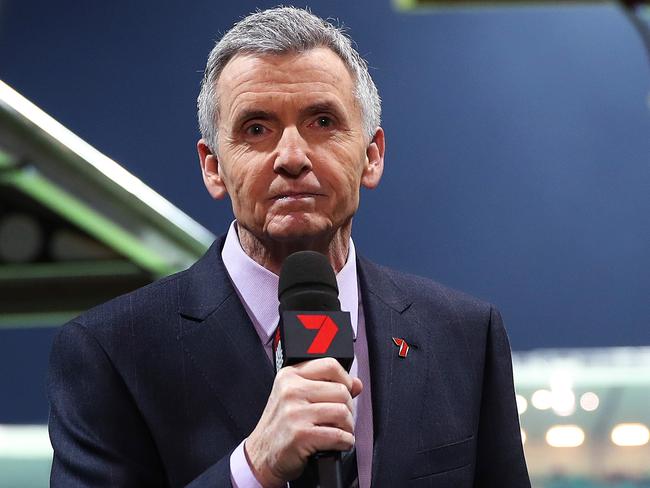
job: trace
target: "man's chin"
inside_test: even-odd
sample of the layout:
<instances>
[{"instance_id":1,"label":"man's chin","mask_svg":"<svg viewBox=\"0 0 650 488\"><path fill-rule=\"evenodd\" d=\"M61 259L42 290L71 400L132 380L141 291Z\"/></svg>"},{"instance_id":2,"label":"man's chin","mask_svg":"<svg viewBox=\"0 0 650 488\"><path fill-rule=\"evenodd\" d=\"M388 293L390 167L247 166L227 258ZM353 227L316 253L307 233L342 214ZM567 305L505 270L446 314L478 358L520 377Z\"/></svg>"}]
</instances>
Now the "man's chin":
<instances>
[{"instance_id":1,"label":"man's chin","mask_svg":"<svg viewBox=\"0 0 650 488\"><path fill-rule=\"evenodd\" d=\"M278 222L272 222L267 226L265 234L269 240L277 242L288 243L308 243L317 240L325 239L331 236L331 224L317 221L313 219L292 217L282 219Z\"/></svg>"}]
</instances>

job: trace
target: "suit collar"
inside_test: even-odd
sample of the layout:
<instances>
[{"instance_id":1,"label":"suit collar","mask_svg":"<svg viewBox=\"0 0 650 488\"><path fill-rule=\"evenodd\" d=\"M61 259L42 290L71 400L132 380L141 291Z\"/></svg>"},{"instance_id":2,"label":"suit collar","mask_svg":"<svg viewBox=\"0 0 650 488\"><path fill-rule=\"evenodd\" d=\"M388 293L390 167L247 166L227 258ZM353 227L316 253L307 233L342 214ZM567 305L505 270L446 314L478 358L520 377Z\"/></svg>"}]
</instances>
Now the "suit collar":
<instances>
[{"instance_id":1,"label":"suit collar","mask_svg":"<svg viewBox=\"0 0 650 488\"><path fill-rule=\"evenodd\" d=\"M359 276L362 292L362 298L368 299L371 295L396 312L401 313L411 306L412 301L407 295L394 281L391 277L389 270L370 261L363 257L358 256L358 264Z\"/></svg>"},{"instance_id":2,"label":"suit collar","mask_svg":"<svg viewBox=\"0 0 650 488\"><path fill-rule=\"evenodd\" d=\"M229 278L221 257L221 252L225 239L225 234L216 239L205 254L193 265L183 273L182 287L180 293L179 313L186 318L202 321L222 304L235 291Z\"/></svg>"}]
</instances>

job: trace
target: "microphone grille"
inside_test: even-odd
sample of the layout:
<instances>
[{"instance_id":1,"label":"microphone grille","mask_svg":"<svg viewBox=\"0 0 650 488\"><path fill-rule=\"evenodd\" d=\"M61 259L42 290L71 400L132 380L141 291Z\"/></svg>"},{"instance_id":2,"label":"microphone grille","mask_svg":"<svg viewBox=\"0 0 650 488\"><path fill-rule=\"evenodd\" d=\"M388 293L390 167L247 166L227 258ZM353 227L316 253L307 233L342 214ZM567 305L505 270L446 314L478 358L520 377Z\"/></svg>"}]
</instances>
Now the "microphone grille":
<instances>
[{"instance_id":1,"label":"microphone grille","mask_svg":"<svg viewBox=\"0 0 650 488\"><path fill-rule=\"evenodd\" d=\"M312 291L321 295L321 300L327 295L332 298L326 300L334 299L338 304L338 287L335 274L326 256L315 251L301 251L292 254L285 259L281 270L279 280L278 295L281 305L289 300L293 302L292 295L296 299L305 292Z\"/></svg>"}]
</instances>

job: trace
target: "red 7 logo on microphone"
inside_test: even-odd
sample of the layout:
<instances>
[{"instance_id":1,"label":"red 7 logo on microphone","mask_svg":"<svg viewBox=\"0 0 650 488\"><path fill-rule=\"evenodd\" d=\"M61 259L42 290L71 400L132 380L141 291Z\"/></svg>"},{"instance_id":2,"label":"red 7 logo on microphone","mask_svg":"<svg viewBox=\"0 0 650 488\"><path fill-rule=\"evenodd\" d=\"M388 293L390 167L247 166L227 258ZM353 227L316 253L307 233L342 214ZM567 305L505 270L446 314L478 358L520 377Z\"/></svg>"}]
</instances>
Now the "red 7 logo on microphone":
<instances>
[{"instance_id":1,"label":"red 7 logo on microphone","mask_svg":"<svg viewBox=\"0 0 650 488\"><path fill-rule=\"evenodd\" d=\"M298 315L297 317L304 327L308 329L319 330L307 351L308 354L323 354L327 351L338 331L338 327L334 321L328 315Z\"/></svg>"}]
</instances>

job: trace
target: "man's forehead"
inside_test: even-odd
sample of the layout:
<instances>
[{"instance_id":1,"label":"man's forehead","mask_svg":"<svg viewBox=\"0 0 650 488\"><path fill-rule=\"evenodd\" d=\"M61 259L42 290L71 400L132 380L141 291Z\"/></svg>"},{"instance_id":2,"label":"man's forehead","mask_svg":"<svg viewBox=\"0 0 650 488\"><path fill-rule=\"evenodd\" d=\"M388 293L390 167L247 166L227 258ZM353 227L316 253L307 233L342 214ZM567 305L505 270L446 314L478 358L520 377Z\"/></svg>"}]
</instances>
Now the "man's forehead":
<instances>
[{"instance_id":1,"label":"man's forehead","mask_svg":"<svg viewBox=\"0 0 650 488\"><path fill-rule=\"evenodd\" d=\"M302 92L308 90L318 90L333 92L345 98L353 97L354 82L345 64L334 52L327 48L317 48L301 53L271 54L245 53L236 55L226 65L217 82L217 92L220 104L243 95L263 94L279 90L285 93Z\"/></svg>"},{"instance_id":2,"label":"man's forehead","mask_svg":"<svg viewBox=\"0 0 650 488\"><path fill-rule=\"evenodd\" d=\"M296 63L299 62L304 68L311 67L322 67L324 63L329 67L334 69L332 76L347 74L347 78L351 79L350 73L342 59L333 51L326 47L317 47L309 50L299 52L295 51L284 53L270 53L242 52L235 55L227 62L222 72L221 76L226 76L234 71L238 71L242 69L253 69L255 68L272 70L280 75L283 74L290 75L295 73Z\"/></svg>"}]
</instances>

